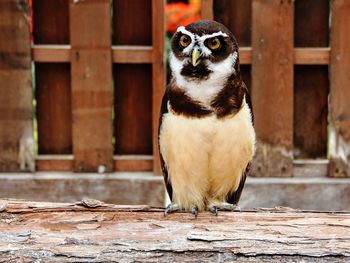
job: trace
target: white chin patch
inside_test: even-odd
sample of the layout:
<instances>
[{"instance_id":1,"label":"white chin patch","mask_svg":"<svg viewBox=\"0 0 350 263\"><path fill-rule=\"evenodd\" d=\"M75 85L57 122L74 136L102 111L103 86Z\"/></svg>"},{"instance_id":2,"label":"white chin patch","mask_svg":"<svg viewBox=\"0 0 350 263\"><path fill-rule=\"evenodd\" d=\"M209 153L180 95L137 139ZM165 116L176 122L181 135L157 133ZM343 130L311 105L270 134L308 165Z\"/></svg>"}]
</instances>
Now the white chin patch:
<instances>
[{"instance_id":1,"label":"white chin patch","mask_svg":"<svg viewBox=\"0 0 350 263\"><path fill-rule=\"evenodd\" d=\"M180 88L184 90L188 96L197 101L201 102L205 107L210 108L210 103L213 98L224 86L229 76L236 72L234 68L239 54L235 52L230 55L224 60L217 63L213 63L209 61L207 64L208 69L212 71L207 79L201 80L195 80L187 78L181 75L181 71L183 67L188 61L188 59L180 60L171 52L170 55L170 67L172 71L172 75L175 80L176 85Z\"/></svg>"}]
</instances>

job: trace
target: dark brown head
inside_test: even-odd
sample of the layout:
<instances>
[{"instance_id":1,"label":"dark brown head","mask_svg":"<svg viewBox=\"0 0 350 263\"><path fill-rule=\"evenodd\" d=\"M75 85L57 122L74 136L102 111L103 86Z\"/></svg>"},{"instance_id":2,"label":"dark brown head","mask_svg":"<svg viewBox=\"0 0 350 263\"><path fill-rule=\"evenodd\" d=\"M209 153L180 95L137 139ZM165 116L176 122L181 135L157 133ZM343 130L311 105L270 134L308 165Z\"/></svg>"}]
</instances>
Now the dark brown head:
<instances>
[{"instance_id":1,"label":"dark brown head","mask_svg":"<svg viewBox=\"0 0 350 263\"><path fill-rule=\"evenodd\" d=\"M190 81L190 79L199 81L209 79L215 73L219 73L216 77L227 77L233 74L239 76L238 45L232 33L223 25L214 21L203 20L189 24L185 27L182 26L178 28L172 39L171 44L172 50L170 64L174 76L178 78L182 77Z\"/></svg>"}]
</instances>

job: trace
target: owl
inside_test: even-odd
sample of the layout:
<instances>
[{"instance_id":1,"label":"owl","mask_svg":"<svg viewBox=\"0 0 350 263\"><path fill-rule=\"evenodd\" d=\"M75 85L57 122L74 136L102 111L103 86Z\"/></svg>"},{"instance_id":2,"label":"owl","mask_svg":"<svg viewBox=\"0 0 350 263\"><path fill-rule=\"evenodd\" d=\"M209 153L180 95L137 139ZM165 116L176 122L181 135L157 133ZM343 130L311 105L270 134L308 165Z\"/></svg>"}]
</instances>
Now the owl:
<instances>
[{"instance_id":1,"label":"owl","mask_svg":"<svg viewBox=\"0 0 350 263\"><path fill-rule=\"evenodd\" d=\"M198 211L208 210L217 215L220 210L232 211L238 209L238 203L255 150L255 133L253 125L253 114L250 96L242 79L240 71L238 45L232 33L223 25L217 22L203 20L179 27L173 36L171 42L170 62L171 78L162 100L159 125L159 149L162 170L166 186L171 202L165 209L165 214L178 211L187 211L197 216Z\"/></svg>"}]
</instances>

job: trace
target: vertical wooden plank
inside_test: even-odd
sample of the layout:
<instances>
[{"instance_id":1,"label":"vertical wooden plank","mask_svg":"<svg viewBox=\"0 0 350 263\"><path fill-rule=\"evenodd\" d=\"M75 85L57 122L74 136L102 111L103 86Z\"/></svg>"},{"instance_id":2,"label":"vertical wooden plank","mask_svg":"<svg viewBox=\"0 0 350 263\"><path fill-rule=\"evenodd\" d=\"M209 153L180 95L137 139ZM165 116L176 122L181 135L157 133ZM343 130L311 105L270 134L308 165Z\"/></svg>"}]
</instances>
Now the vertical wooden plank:
<instances>
[{"instance_id":1,"label":"vertical wooden plank","mask_svg":"<svg viewBox=\"0 0 350 263\"><path fill-rule=\"evenodd\" d=\"M115 146L114 153L118 155L127 155L134 154L151 155L153 151L152 140L152 71L151 64L114 64L113 68L114 84L114 113L115 111L114 126ZM148 0L132 0L128 1L120 0L113 0L113 43L116 45L152 45L152 3Z\"/></svg>"},{"instance_id":2,"label":"vertical wooden plank","mask_svg":"<svg viewBox=\"0 0 350 263\"><path fill-rule=\"evenodd\" d=\"M299 65L295 66L294 105L294 158L326 158L327 146L327 128L329 83L327 66ZM297 0L295 3L295 21L294 25L295 35L295 47L327 47L329 44L329 0L321 0L317 1L309 0ZM311 12L318 15L309 15Z\"/></svg>"},{"instance_id":3,"label":"vertical wooden plank","mask_svg":"<svg viewBox=\"0 0 350 263\"><path fill-rule=\"evenodd\" d=\"M235 36L240 46L251 46L251 42L252 8L252 0L214 0L214 16L215 20L225 25L229 29L230 29Z\"/></svg>"},{"instance_id":4,"label":"vertical wooden plank","mask_svg":"<svg viewBox=\"0 0 350 263\"><path fill-rule=\"evenodd\" d=\"M330 147L330 162L329 175L336 177L350 177L350 90L349 86L350 80L350 36L349 32L350 26L350 2L347 0L332 0L331 43L331 54L330 77L331 81L330 104L330 118L331 122Z\"/></svg>"},{"instance_id":5,"label":"vertical wooden plank","mask_svg":"<svg viewBox=\"0 0 350 263\"><path fill-rule=\"evenodd\" d=\"M127 64L115 64L113 68L113 72L115 84L116 84L114 92L114 103L115 115L114 122L115 148L115 154L122 155L139 154L146 155L152 155L152 99L152 69L151 65Z\"/></svg>"},{"instance_id":6,"label":"vertical wooden plank","mask_svg":"<svg viewBox=\"0 0 350 263\"><path fill-rule=\"evenodd\" d=\"M255 116L255 124L257 135L257 149L253 169L253 174L257 176L292 176L293 146L293 17L294 1L288 0L274 1L276 0L253 0L252 12L252 42L253 50L252 73L253 78L252 83L252 94Z\"/></svg>"},{"instance_id":7,"label":"vertical wooden plank","mask_svg":"<svg viewBox=\"0 0 350 263\"><path fill-rule=\"evenodd\" d=\"M242 0L214 0L214 16L215 20L225 25L229 29L230 29L236 38L238 43L240 47L244 47L251 46L251 35L252 1ZM249 90L251 90L251 65L242 65L241 68L242 77Z\"/></svg>"},{"instance_id":8,"label":"vertical wooden plank","mask_svg":"<svg viewBox=\"0 0 350 263\"><path fill-rule=\"evenodd\" d=\"M202 0L201 3L201 19L206 20L212 20L213 18L213 0Z\"/></svg>"},{"instance_id":9,"label":"vertical wooden plank","mask_svg":"<svg viewBox=\"0 0 350 263\"><path fill-rule=\"evenodd\" d=\"M164 17L165 11L164 0L152 0L152 31L153 53L152 76L152 81L153 85L152 92L152 111L153 141L153 148L154 162L153 169L155 174L161 174L160 161L159 157L158 142L158 133L159 115L162 97L163 95L166 83L165 80L165 15Z\"/></svg>"},{"instance_id":10,"label":"vertical wooden plank","mask_svg":"<svg viewBox=\"0 0 350 263\"><path fill-rule=\"evenodd\" d=\"M112 69L111 46L110 0L93 0L77 1L71 0L69 8L70 12L70 35L72 51L71 69L72 81L73 136L74 170L76 171L95 172L101 168L106 171L113 171L112 121Z\"/></svg>"},{"instance_id":11,"label":"vertical wooden plank","mask_svg":"<svg viewBox=\"0 0 350 263\"><path fill-rule=\"evenodd\" d=\"M71 94L70 84L71 80L70 75L70 65L66 63L36 63L35 67L36 75L35 79L36 83L35 95L37 102L36 107L38 134L38 154L72 154L72 121L71 98Z\"/></svg>"},{"instance_id":12,"label":"vertical wooden plank","mask_svg":"<svg viewBox=\"0 0 350 263\"><path fill-rule=\"evenodd\" d=\"M327 147L327 129L328 107L328 94L329 90L328 67L326 66L321 66L297 65L295 68L295 74L294 79L295 83L294 88L294 157L298 159L323 158L326 159Z\"/></svg>"},{"instance_id":13,"label":"vertical wooden plank","mask_svg":"<svg viewBox=\"0 0 350 263\"><path fill-rule=\"evenodd\" d=\"M2 0L0 3L0 28L1 32L0 43L0 139L0 172L10 172L19 171L21 167L19 163L23 157L29 159L22 159L22 164L26 163L30 165L29 169L34 170L34 153L32 102L31 68L30 47L30 15L28 2L24 1L19 2L11 0Z\"/></svg>"},{"instance_id":14,"label":"vertical wooden plank","mask_svg":"<svg viewBox=\"0 0 350 263\"><path fill-rule=\"evenodd\" d=\"M70 78L70 65L67 63L35 63L35 85L36 113L38 128L38 154L72 154L72 122ZM33 36L35 44L69 44L69 0L58 0L54 1L40 0L33 0ZM50 10L56 10L52 13Z\"/></svg>"}]
</instances>

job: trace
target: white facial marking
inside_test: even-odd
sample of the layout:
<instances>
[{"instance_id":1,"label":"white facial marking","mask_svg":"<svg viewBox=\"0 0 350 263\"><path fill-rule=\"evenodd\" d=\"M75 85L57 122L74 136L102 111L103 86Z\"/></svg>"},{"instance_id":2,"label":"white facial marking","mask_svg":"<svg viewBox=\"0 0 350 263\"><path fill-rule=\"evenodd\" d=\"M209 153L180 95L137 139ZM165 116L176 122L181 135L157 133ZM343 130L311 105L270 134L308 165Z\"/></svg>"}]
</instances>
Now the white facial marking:
<instances>
[{"instance_id":1,"label":"white facial marking","mask_svg":"<svg viewBox=\"0 0 350 263\"><path fill-rule=\"evenodd\" d=\"M177 86L185 91L187 95L193 99L202 103L206 107L210 108L210 103L214 96L223 88L227 78L235 72L234 67L239 53L235 52L230 55L224 60L218 63L207 62L208 69L212 71L207 79L202 80L198 81L191 79L186 78L181 75L181 71L185 63L188 63L188 59L180 60L171 52L170 55L170 65L175 82Z\"/></svg>"},{"instance_id":2,"label":"white facial marking","mask_svg":"<svg viewBox=\"0 0 350 263\"><path fill-rule=\"evenodd\" d=\"M181 32L183 34L187 35L191 38L191 42L189 46L186 47L183 51L184 54L187 55L191 54L194 46L196 42L198 44L201 50L201 55L207 57L211 55L212 51L208 48L205 45L205 40L218 36L229 37L227 34L221 31L206 35L200 36L194 34L187 30L186 30L184 26L181 26L177 28L177 32Z\"/></svg>"},{"instance_id":3,"label":"white facial marking","mask_svg":"<svg viewBox=\"0 0 350 263\"><path fill-rule=\"evenodd\" d=\"M187 30L186 30L184 26L181 26L177 28L177 32L181 32L183 34L187 35L191 38L191 42L189 46L186 47L183 51L184 54L186 55L190 55L192 52L193 47L195 43L195 39L196 39L195 35L190 32Z\"/></svg>"},{"instance_id":4,"label":"white facial marking","mask_svg":"<svg viewBox=\"0 0 350 263\"><path fill-rule=\"evenodd\" d=\"M208 48L205 45L205 40L211 38L219 36L227 37L229 36L221 31L207 35L202 36L200 37L196 35L197 39L197 43L198 42L200 47L202 51L202 55L206 56L206 57L211 55L212 53L212 51Z\"/></svg>"}]
</instances>

